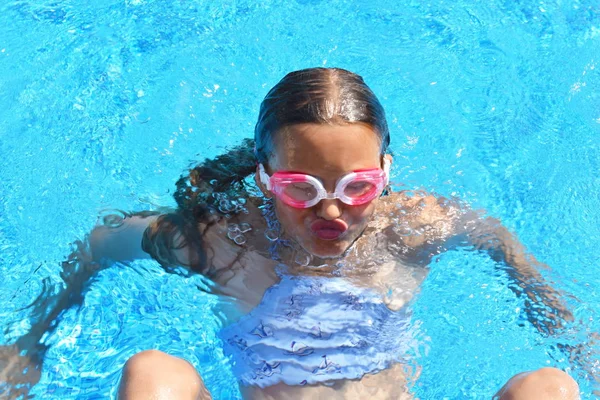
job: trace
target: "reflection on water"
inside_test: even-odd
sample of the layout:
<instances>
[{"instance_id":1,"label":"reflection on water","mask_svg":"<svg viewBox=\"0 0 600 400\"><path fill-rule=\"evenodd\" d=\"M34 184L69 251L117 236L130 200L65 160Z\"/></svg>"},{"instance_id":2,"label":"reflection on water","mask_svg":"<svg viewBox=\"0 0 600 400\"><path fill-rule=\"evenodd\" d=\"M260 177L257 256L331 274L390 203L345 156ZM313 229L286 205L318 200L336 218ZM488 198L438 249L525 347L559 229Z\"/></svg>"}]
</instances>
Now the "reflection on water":
<instances>
[{"instance_id":1,"label":"reflection on water","mask_svg":"<svg viewBox=\"0 0 600 400\"><path fill-rule=\"evenodd\" d=\"M381 98L388 114L395 158L393 177L409 189L424 188L460 198L487 210L516 232L535 256L553 268L544 274L571 296L564 296L577 318L571 327L553 337L542 338L523 317L524 302L511 294L502 274L489 259L467 250L436 257L414 303L412 321L427 339L429 352L414 356L424 368L415 390L420 398L487 396L511 374L551 363L569 369L590 392L596 364L598 262L594 247L600 242L599 181L593 176L600 162L598 143L598 7L593 1L549 3L492 1L481 4L420 2L239 2L229 8L217 3L110 1L87 3L13 1L0 7L0 99L4 107L0 110L2 194L0 198L0 269L6 289L0 295L0 317L5 331L3 343L14 343L37 319L53 332L45 335L45 368L33 394L66 399L109 394L127 357L144 348L159 348L191 359L217 399L239 397L216 336L223 322L211 314L216 298L196 288L207 284L166 274L152 262L101 271L83 300L81 309L63 312L57 327L51 326L47 307L26 307L51 298L62 285L60 260L69 254L69 243L88 232L95 219L93 211L110 207L139 211L153 204L174 206L168 189L189 161L211 157L251 135L259 100L276 80L297 66L336 65L360 72ZM386 275L397 260L381 259L374 248L357 257L369 259L361 266L392 309L403 307L421 281L424 269L412 267L410 248L387 242L387 250L401 255L402 273ZM423 237L400 219L390 232L401 237ZM219 204L226 213L245 204L235 195ZM350 284L362 288L363 278L348 276ZM271 226L266 236L276 243L278 231ZM353 265L341 265L331 269L338 272ZM300 257L294 267L311 262Z\"/></svg>"}]
</instances>

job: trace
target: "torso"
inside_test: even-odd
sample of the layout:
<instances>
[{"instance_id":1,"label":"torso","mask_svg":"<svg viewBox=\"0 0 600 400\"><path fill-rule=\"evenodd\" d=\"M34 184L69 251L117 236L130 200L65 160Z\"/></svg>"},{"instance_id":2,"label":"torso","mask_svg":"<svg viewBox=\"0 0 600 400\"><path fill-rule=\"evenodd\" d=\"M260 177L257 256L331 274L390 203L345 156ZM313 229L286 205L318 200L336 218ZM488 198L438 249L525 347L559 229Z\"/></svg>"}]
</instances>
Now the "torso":
<instances>
[{"instance_id":1,"label":"torso","mask_svg":"<svg viewBox=\"0 0 600 400\"><path fill-rule=\"evenodd\" d=\"M343 276L358 286L374 289L385 297L389 297L390 290L402 293L402 299L395 298L386 300L397 305L391 308L397 309L407 302L426 276L427 266L431 258L439 253L444 241L453 231L451 210L433 196L407 196L402 191L382 198L374 217L365 231L342 260L344 265L341 269L335 267L314 269L309 266L303 267L296 264L283 253L281 262L273 260L269 250L271 244L265 236L266 222L258 206L260 199L248 202L248 214L236 215L229 220L218 223L204 235L209 247L209 260L216 267L217 274L214 279L224 293L239 300L247 311L258 305L266 290L279 281L276 270L280 263L287 265L286 273L301 275L317 275L326 276L336 270L336 276ZM243 234L247 242L240 246L227 237L228 225L245 223L251 224L252 230Z\"/></svg>"},{"instance_id":2,"label":"torso","mask_svg":"<svg viewBox=\"0 0 600 400\"><path fill-rule=\"evenodd\" d=\"M408 196L402 192L384 197L380 200L375 216L365 231L344 258L342 267L324 267L317 270L296 265L289 258L281 260L288 266L286 273L303 276L319 275L343 277L353 286L370 289L380 294L387 307L392 310L399 310L413 297L427 274L427 266L432 256L438 253L443 242L453 231L451 209L432 196ZM219 288L219 294L235 298L238 305L237 315L230 315L233 321L258 306L266 291L281 280L277 272L279 262L273 260L268 250L270 243L264 235L267 225L256 200L248 202L248 214L239 214L210 228L204 235L209 248L209 258L216 270L214 280ZM370 397L383 399L408 397L403 368L398 365L375 374L367 374L362 379L334 381L327 385L289 386L281 383L262 389L255 387L244 387L245 397L255 399L293 399L308 398L345 399ZM249 222L253 230L244 233L245 243L239 246L227 237L228 225Z\"/></svg>"}]
</instances>

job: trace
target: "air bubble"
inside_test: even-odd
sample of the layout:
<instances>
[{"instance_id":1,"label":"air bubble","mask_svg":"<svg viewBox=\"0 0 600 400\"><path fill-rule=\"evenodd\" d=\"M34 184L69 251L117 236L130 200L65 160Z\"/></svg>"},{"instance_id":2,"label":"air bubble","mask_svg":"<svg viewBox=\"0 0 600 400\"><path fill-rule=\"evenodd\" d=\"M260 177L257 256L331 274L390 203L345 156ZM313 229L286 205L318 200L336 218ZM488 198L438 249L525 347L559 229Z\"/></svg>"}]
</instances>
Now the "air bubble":
<instances>
[{"instance_id":1,"label":"air bubble","mask_svg":"<svg viewBox=\"0 0 600 400\"><path fill-rule=\"evenodd\" d=\"M279 239L279 235L278 231L271 229L267 229L264 234L265 236L268 240L273 242L278 240Z\"/></svg>"},{"instance_id":2,"label":"air bubble","mask_svg":"<svg viewBox=\"0 0 600 400\"><path fill-rule=\"evenodd\" d=\"M241 212L247 214L249 214L249 212L247 208L248 207L246 207L242 205L241 205L237 207L237 211L238 213Z\"/></svg>"},{"instance_id":3,"label":"air bubble","mask_svg":"<svg viewBox=\"0 0 600 400\"><path fill-rule=\"evenodd\" d=\"M239 224L239 230L243 233L244 233L248 232L252 230L252 226L248 223L244 222L244 223Z\"/></svg>"},{"instance_id":4,"label":"air bubble","mask_svg":"<svg viewBox=\"0 0 600 400\"><path fill-rule=\"evenodd\" d=\"M415 195L415 192L411 191L407 191L403 192L404 197L403 200L407 201L408 200L412 199Z\"/></svg>"},{"instance_id":5,"label":"air bubble","mask_svg":"<svg viewBox=\"0 0 600 400\"><path fill-rule=\"evenodd\" d=\"M102 210L99 214L98 218L101 220L102 225L111 228L117 228L123 225L124 222L128 215L128 214L123 211L119 210Z\"/></svg>"},{"instance_id":6,"label":"air bubble","mask_svg":"<svg viewBox=\"0 0 600 400\"><path fill-rule=\"evenodd\" d=\"M312 257L307 253L303 251L297 251L294 257L294 262L299 265L302 266L307 266L310 264Z\"/></svg>"},{"instance_id":7,"label":"air bubble","mask_svg":"<svg viewBox=\"0 0 600 400\"><path fill-rule=\"evenodd\" d=\"M245 236L240 234L233 239L236 244L238 245L242 245L246 243L246 238Z\"/></svg>"},{"instance_id":8,"label":"air bubble","mask_svg":"<svg viewBox=\"0 0 600 400\"><path fill-rule=\"evenodd\" d=\"M227 237L231 240L235 240L236 237L240 235L241 235L241 233L238 228L238 230L228 230Z\"/></svg>"},{"instance_id":9,"label":"air bubble","mask_svg":"<svg viewBox=\"0 0 600 400\"><path fill-rule=\"evenodd\" d=\"M240 226L237 224L229 224L228 227L228 231L240 231Z\"/></svg>"},{"instance_id":10,"label":"air bubble","mask_svg":"<svg viewBox=\"0 0 600 400\"><path fill-rule=\"evenodd\" d=\"M395 226L394 231L397 235L407 237L413 235L414 231L408 224L409 223L402 223Z\"/></svg>"},{"instance_id":11,"label":"air bubble","mask_svg":"<svg viewBox=\"0 0 600 400\"><path fill-rule=\"evenodd\" d=\"M226 199L223 199L219 201L219 210L224 213L228 213L235 210L235 205L230 201Z\"/></svg>"}]
</instances>

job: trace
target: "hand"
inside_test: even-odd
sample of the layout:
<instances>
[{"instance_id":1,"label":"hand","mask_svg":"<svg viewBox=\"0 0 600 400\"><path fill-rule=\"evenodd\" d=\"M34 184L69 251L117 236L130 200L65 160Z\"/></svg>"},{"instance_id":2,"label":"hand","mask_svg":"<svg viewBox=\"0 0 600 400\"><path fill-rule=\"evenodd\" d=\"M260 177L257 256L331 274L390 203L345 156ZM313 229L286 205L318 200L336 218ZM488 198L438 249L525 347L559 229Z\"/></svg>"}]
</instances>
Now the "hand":
<instances>
[{"instance_id":1,"label":"hand","mask_svg":"<svg viewBox=\"0 0 600 400\"><path fill-rule=\"evenodd\" d=\"M22 355L23 350L16 344L5 346L0 346L0 397L10 399L23 397L28 398L29 389L40 380L42 363L41 362L43 352L45 348L39 347L26 352L28 354Z\"/></svg>"},{"instance_id":2,"label":"hand","mask_svg":"<svg viewBox=\"0 0 600 400\"><path fill-rule=\"evenodd\" d=\"M87 277L100 269L100 264L94 261L89 245L89 242L86 238L85 241L78 240L73 243L71 252L66 261L62 262L63 271L61 273L61 278L68 284L72 283L73 277L81 275L76 272L84 270L86 272L85 276ZM81 277L78 277L77 281L81 281Z\"/></svg>"},{"instance_id":3,"label":"hand","mask_svg":"<svg viewBox=\"0 0 600 400\"><path fill-rule=\"evenodd\" d=\"M535 326L538 331L547 335L554 335L560 330L564 328L566 324L574 321L574 317L572 313L561 300L558 292L548 285L539 284L521 287L522 291L526 296L525 303L525 311L530 322Z\"/></svg>"}]
</instances>

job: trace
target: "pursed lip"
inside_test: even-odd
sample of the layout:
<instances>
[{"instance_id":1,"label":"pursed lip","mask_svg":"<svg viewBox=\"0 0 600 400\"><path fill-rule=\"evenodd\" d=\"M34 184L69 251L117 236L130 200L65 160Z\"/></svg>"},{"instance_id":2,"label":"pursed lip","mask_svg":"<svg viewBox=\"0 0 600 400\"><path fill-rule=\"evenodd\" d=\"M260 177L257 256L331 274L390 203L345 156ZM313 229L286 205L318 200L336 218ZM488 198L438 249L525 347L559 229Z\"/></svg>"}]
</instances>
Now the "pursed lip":
<instances>
[{"instance_id":1,"label":"pursed lip","mask_svg":"<svg viewBox=\"0 0 600 400\"><path fill-rule=\"evenodd\" d=\"M329 240L331 241L339 239L348 229L348 224L341 220L329 220L319 219L310 224L310 229L312 234L322 240Z\"/></svg>"}]
</instances>

